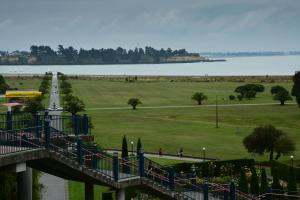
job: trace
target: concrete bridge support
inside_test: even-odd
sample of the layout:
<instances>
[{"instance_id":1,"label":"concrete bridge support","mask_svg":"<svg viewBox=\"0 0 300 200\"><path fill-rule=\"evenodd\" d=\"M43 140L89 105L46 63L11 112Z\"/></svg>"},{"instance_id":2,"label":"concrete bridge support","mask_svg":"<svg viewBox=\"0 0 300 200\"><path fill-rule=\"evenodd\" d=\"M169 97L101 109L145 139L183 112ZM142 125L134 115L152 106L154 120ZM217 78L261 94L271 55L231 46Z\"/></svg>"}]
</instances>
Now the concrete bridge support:
<instances>
[{"instance_id":1,"label":"concrete bridge support","mask_svg":"<svg viewBox=\"0 0 300 200\"><path fill-rule=\"evenodd\" d=\"M32 169L28 167L27 166L26 171L19 172L17 175L18 187L18 199L21 200L32 200Z\"/></svg>"},{"instance_id":2,"label":"concrete bridge support","mask_svg":"<svg viewBox=\"0 0 300 200\"><path fill-rule=\"evenodd\" d=\"M118 189L120 190L116 190L116 200L125 200L125 189Z\"/></svg>"},{"instance_id":3,"label":"concrete bridge support","mask_svg":"<svg viewBox=\"0 0 300 200\"><path fill-rule=\"evenodd\" d=\"M91 183L86 182L85 185L85 200L94 200L94 185Z\"/></svg>"}]
</instances>

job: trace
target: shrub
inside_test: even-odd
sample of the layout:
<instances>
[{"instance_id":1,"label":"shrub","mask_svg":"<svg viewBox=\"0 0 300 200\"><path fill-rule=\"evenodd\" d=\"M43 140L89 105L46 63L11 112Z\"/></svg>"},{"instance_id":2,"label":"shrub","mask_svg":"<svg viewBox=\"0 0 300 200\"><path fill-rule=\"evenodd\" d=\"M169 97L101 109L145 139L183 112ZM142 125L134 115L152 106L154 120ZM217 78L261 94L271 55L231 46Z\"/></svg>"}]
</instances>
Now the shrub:
<instances>
[{"instance_id":1,"label":"shrub","mask_svg":"<svg viewBox=\"0 0 300 200\"><path fill-rule=\"evenodd\" d=\"M175 171L175 172L180 173L181 171L186 172L190 172L191 170L192 165L194 165L196 169L196 172L198 176L211 177L215 176L216 177L226 175L240 174L242 168L246 167L253 171L255 163L253 159L237 159L235 160L230 160L214 161L210 161L198 163L180 163L173 165L172 166ZM213 170L213 173L210 171ZM224 173L228 173L229 174L224 174Z\"/></svg>"},{"instance_id":2,"label":"shrub","mask_svg":"<svg viewBox=\"0 0 300 200\"><path fill-rule=\"evenodd\" d=\"M235 100L235 96L233 95L229 95L229 99L231 100Z\"/></svg>"}]
</instances>

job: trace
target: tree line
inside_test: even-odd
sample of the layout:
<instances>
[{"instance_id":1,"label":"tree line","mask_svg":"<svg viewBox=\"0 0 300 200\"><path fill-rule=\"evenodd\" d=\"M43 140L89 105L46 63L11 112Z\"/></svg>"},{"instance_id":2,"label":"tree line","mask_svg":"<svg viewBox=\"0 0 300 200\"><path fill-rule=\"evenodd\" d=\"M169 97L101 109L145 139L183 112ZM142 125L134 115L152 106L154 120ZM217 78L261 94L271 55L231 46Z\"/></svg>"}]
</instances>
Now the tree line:
<instances>
[{"instance_id":1,"label":"tree line","mask_svg":"<svg viewBox=\"0 0 300 200\"><path fill-rule=\"evenodd\" d=\"M171 48L163 49L156 49L150 46L143 48L126 49L119 47L115 49L109 48L94 49L94 48L88 50L81 48L78 50L71 46L65 47L59 44L57 50L53 50L51 47L42 45L41 46L33 45L30 48L30 52L22 51L16 51L12 53L4 53L0 54L0 64L69 64L124 64L147 63L154 63L173 62L171 61L167 61L167 58L176 57L191 57L200 58L199 53L189 53L184 49L172 50Z\"/></svg>"}]
</instances>

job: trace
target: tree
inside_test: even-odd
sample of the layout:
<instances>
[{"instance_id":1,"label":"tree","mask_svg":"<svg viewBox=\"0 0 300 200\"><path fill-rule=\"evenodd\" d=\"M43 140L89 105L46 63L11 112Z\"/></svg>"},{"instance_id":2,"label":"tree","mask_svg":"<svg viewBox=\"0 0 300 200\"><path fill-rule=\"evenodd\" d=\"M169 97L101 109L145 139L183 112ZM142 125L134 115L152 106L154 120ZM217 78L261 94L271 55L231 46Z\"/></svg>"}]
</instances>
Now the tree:
<instances>
[{"instance_id":1,"label":"tree","mask_svg":"<svg viewBox=\"0 0 300 200\"><path fill-rule=\"evenodd\" d=\"M238 189L243 192L246 193L248 193L248 184L246 176L245 171L246 170L242 169L240 175L238 183Z\"/></svg>"},{"instance_id":2,"label":"tree","mask_svg":"<svg viewBox=\"0 0 300 200\"><path fill-rule=\"evenodd\" d=\"M243 143L248 152L253 153L257 153L261 155L262 155L267 152L270 153L269 157L271 161L272 159L273 161L273 153L276 152L277 154L276 159L278 159L279 158L281 154L287 154L292 152L295 151L295 145L293 140L284 132L278 129L271 125L265 125L267 126L262 126L255 128L253 132L249 135L244 138Z\"/></svg>"},{"instance_id":3,"label":"tree","mask_svg":"<svg viewBox=\"0 0 300 200\"><path fill-rule=\"evenodd\" d=\"M137 105L142 104L142 102L137 98L133 98L129 99L127 103L132 106L133 110L135 110Z\"/></svg>"},{"instance_id":4,"label":"tree","mask_svg":"<svg viewBox=\"0 0 300 200\"><path fill-rule=\"evenodd\" d=\"M300 107L300 71L299 71L297 72L296 72L293 78L294 85L293 85L291 94L296 97L296 99L299 109Z\"/></svg>"},{"instance_id":5,"label":"tree","mask_svg":"<svg viewBox=\"0 0 300 200\"><path fill-rule=\"evenodd\" d=\"M271 88L271 94L274 95L273 99L276 100L280 101L281 106L282 105L285 105L285 101L290 100L292 100L292 98L289 93L288 90L287 90L281 86L280 85L276 85Z\"/></svg>"},{"instance_id":6,"label":"tree","mask_svg":"<svg viewBox=\"0 0 300 200\"><path fill-rule=\"evenodd\" d=\"M205 95L201 92L199 92L195 93L192 97L192 99L198 102L198 105L202 105L202 101L205 100L207 100L207 96Z\"/></svg>"},{"instance_id":7,"label":"tree","mask_svg":"<svg viewBox=\"0 0 300 200\"><path fill-rule=\"evenodd\" d=\"M0 94L4 94L9 87L9 86L6 82L3 76L0 74Z\"/></svg>"},{"instance_id":8,"label":"tree","mask_svg":"<svg viewBox=\"0 0 300 200\"><path fill-rule=\"evenodd\" d=\"M277 86L273 86L271 89L271 94L274 95L281 91L287 91L285 88L279 85L275 85Z\"/></svg>"},{"instance_id":9,"label":"tree","mask_svg":"<svg viewBox=\"0 0 300 200\"><path fill-rule=\"evenodd\" d=\"M291 167L289 168L288 181L287 188L289 196L290 195L297 195L297 184L295 179L295 175L293 167ZM294 197L289 197L290 200L295 200L298 198Z\"/></svg>"},{"instance_id":10,"label":"tree","mask_svg":"<svg viewBox=\"0 0 300 200\"><path fill-rule=\"evenodd\" d=\"M236 93L240 93L241 97L243 98L245 97L249 99L254 98L255 98L256 94L264 91L264 86L260 84L244 84L246 85L238 86L235 90Z\"/></svg>"},{"instance_id":11,"label":"tree","mask_svg":"<svg viewBox=\"0 0 300 200\"><path fill-rule=\"evenodd\" d=\"M276 100L280 101L280 105L283 105L281 106L285 105L285 101L290 100L292 100L292 98L289 93L288 91L279 91L279 92L275 94L273 99Z\"/></svg>"},{"instance_id":12,"label":"tree","mask_svg":"<svg viewBox=\"0 0 300 200\"><path fill-rule=\"evenodd\" d=\"M124 135L122 143L122 152L121 157L124 158L128 158L128 149L126 136Z\"/></svg>"},{"instance_id":13,"label":"tree","mask_svg":"<svg viewBox=\"0 0 300 200\"><path fill-rule=\"evenodd\" d=\"M85 111L85 106L84 102L77 97L70 95L68 101L65 101L63 105L63 110L67 112L69 112L73 115L74 115L79 112L84 111Z\"/></svg>"},{"instance_id":14,"label":"tree","mask_svg":"<svg viewBox=\"0 0 300 200\"><path fill-rule=\"evenodd\" d=\"M138 155L142 147L141 140L142 139L138 138L137 147L137 155Z\"/></svg>"},{"instance_id":15,"label":"tree","mask_svg":"<svg viewBox=\"0 0 300 200\"><path fill-rule=\"evenodd\" d=\"M63 94L67 95L71 93L72 91L72 87L70 83L66 81L62 81L60 85L61 91Z\"/></svg>"},{"instance_id":16,"label":"tree","mask_svg":"<svg viewBox=\"0 0 300 200\"><path fill-rule=\"evenodd\" d=\"M261 179L260 190L260 194L266 193L268 189L268 185L266 172L265 168L262 168L261 173Z\"/></svg>"},{"instance_id":17,"label":"tree","mask_svg":"<svg viewBox=\"0 0 300 200\"><path fill-rule=\"evenodd\" d=\"M252 172L250 184L250 191L252 195L258 195L259 193L259 183L257 174L255 168Z\"/></svg>"},{"instance_id":18,"label":"tree","mask_svg":"<svg viewBox=\"0 0 300 200\"><path fill-rule=\"evenodd\" d=\"M31 113L33 115L37 113L39 111L44 110L44 107L42 103L42 98L40 97L35 97L31 99L29 99L25 102L25 106L24 111L25 112Z\"/></svg>"}]
</instances>

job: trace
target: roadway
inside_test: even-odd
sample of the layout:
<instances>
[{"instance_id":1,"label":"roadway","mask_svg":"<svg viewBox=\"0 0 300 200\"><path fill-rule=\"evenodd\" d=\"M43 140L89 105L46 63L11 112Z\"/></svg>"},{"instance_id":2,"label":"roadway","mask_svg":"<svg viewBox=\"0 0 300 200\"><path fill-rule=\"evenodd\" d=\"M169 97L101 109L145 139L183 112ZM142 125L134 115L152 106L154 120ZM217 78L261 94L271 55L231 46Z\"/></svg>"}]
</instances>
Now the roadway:
<instances>
[{"instance_id":1,"label":"roadway","mask_svg":"<svg viewBox=\"0 0 300 200\"><path fill-rule=\"evenodd\" d=\"M40 180L41 183L45 188L42 193L42 200L68 200L68 183L67 181L63 179L46 173L42 173ZM60 107L59 90L58 80L57 73L53 72L51 88L49 107L48 107L50 116L51 115L60 115L61 111L55 109ZM53 125L56 129L55 124L50 123L52 127Z\"/></svg>"}]
</instances>

